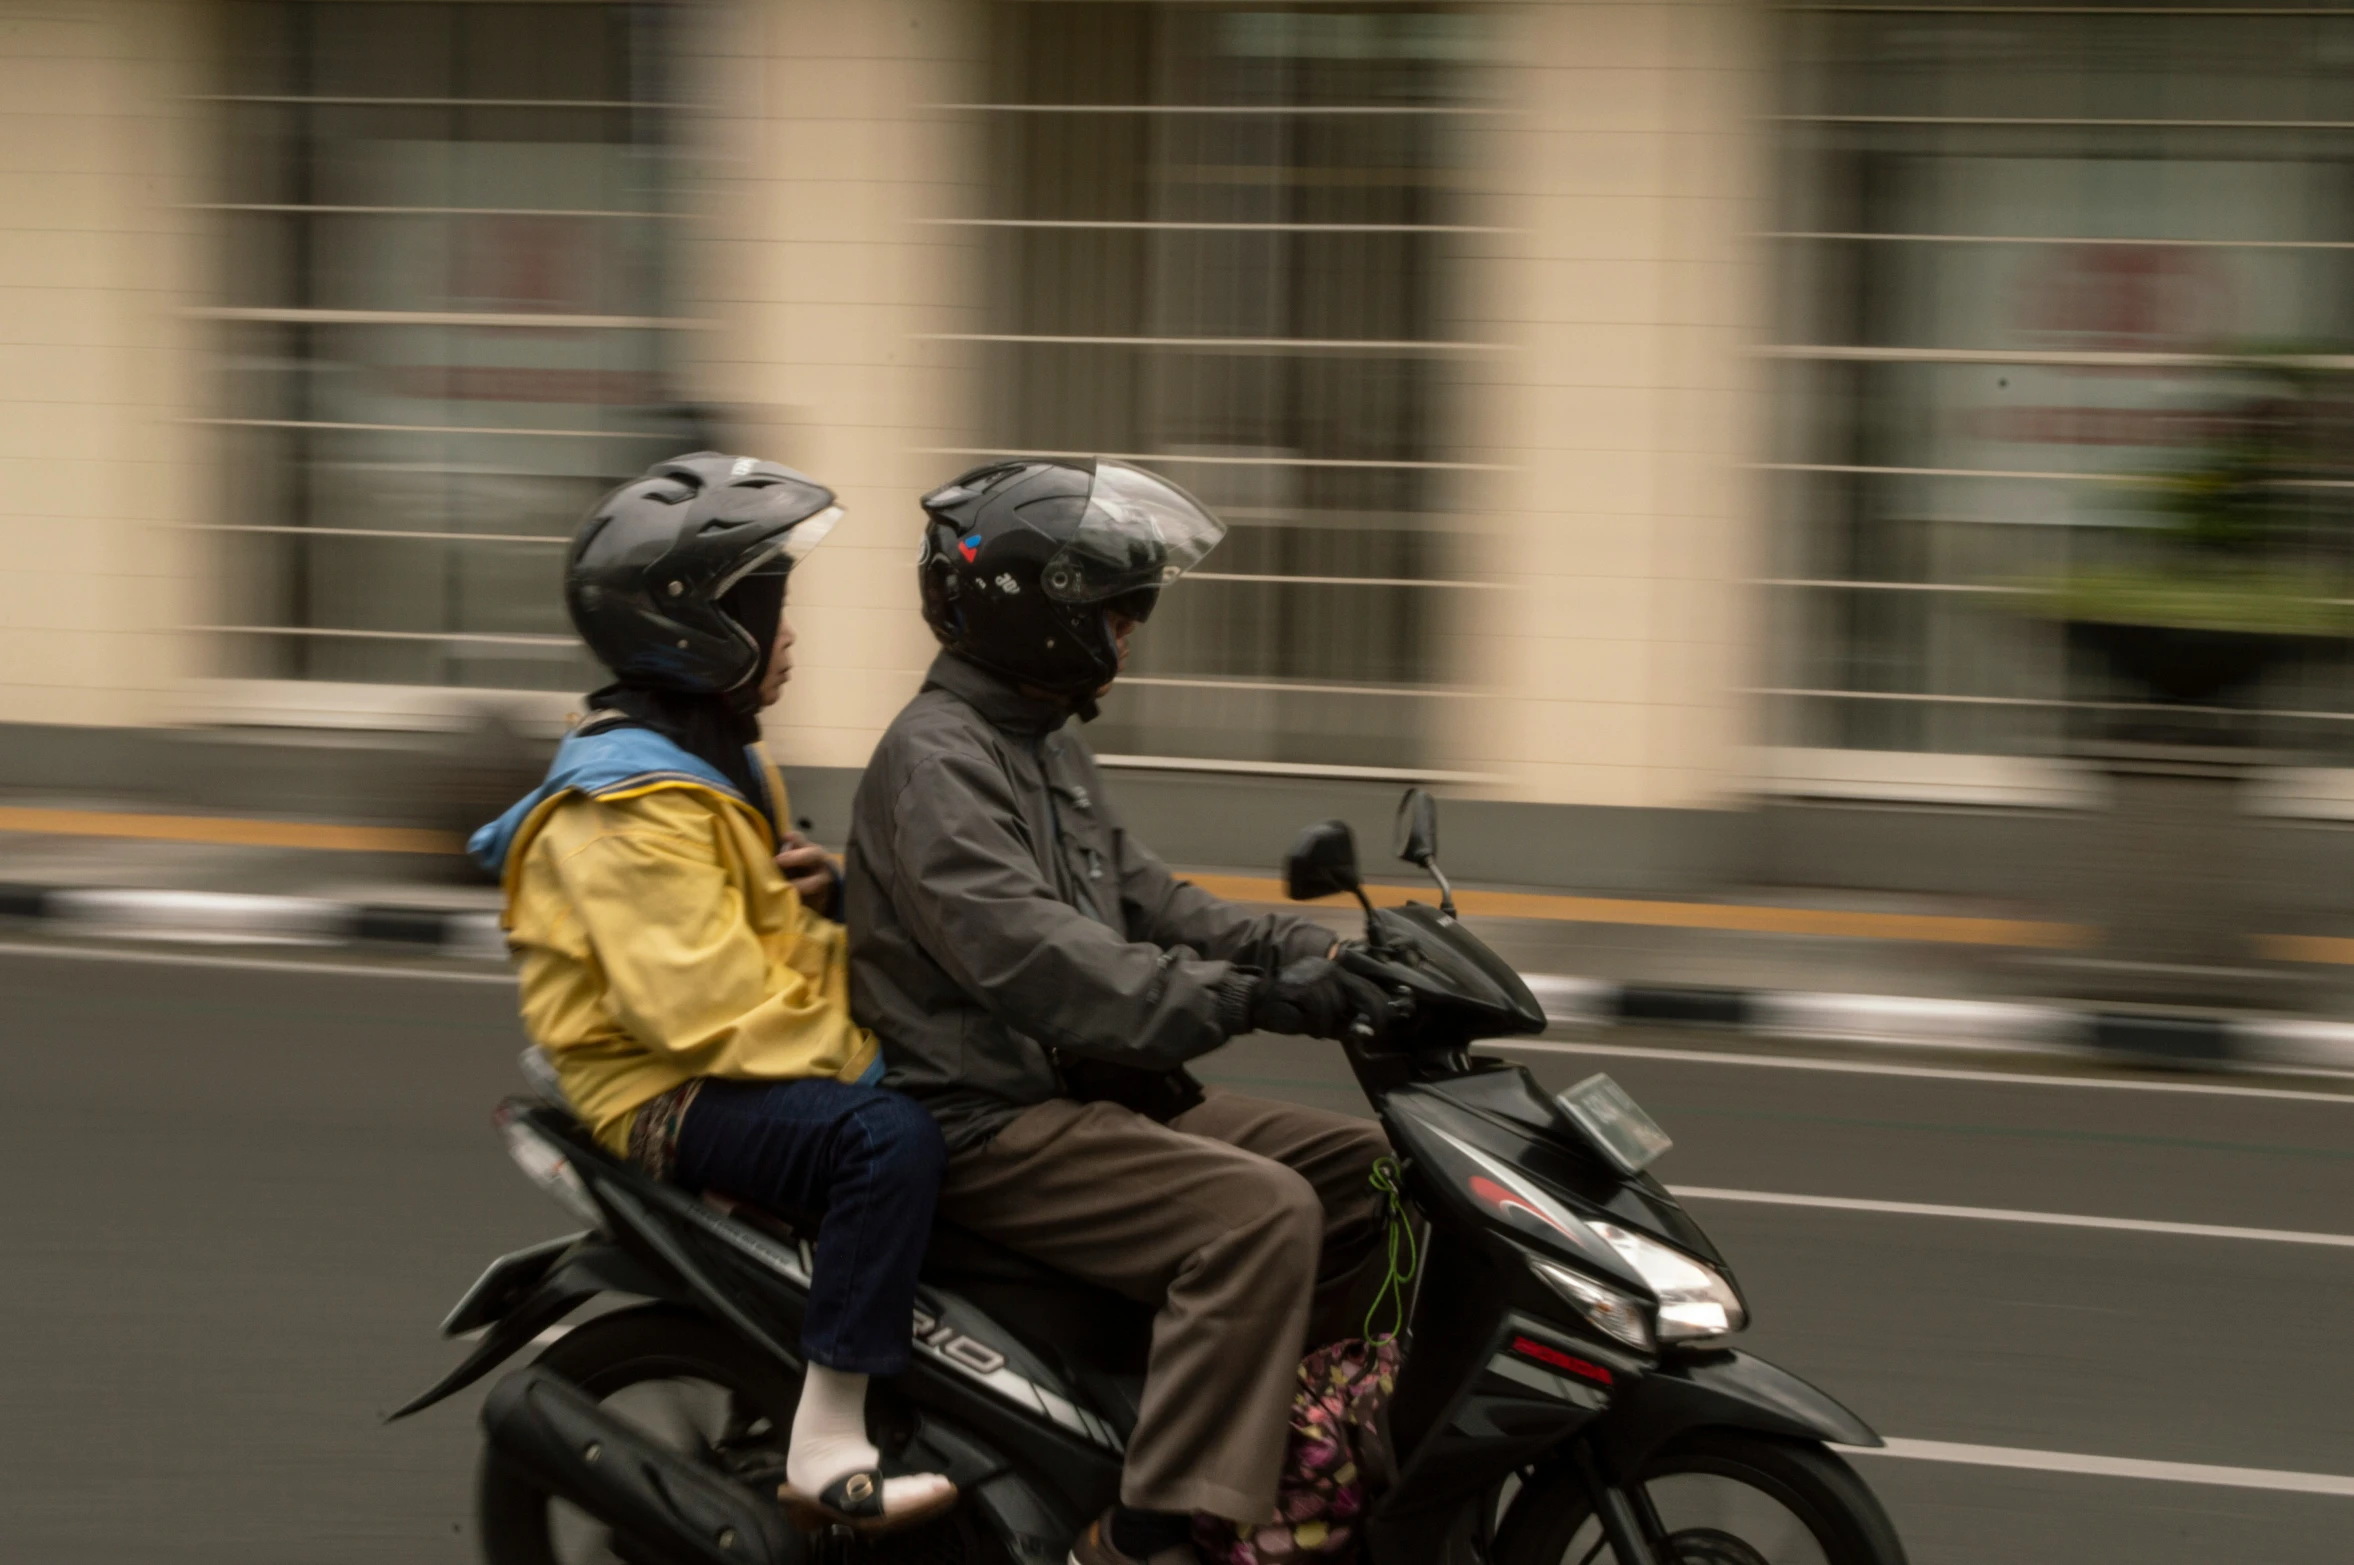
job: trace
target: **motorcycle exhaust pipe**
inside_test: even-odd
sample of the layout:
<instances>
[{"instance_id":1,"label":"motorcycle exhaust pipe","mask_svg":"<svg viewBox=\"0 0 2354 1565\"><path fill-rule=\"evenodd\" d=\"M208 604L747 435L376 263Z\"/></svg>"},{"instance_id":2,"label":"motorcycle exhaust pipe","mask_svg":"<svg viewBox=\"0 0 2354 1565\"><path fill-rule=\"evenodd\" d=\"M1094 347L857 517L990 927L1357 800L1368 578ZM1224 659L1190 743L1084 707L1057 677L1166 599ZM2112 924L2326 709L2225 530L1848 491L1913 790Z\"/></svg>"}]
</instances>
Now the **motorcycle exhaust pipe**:
<instances>
[{"instance_id":1,"label":"motorcycle exhaust pipe","mask_svg":"<svg viewBox=\"0 0 2354 1565\"><path fill-rule=\"evenodd\" d=\"M527 1368L503 1378L486 1399L481 1422L496 1454L549 1494L565 1499L663 1559L685 1565L808 1565L811 1548L774 1501L650 1441L634 1427L607 1413L574 1383L539 1368Z\"/></svg>"}]
</instances>

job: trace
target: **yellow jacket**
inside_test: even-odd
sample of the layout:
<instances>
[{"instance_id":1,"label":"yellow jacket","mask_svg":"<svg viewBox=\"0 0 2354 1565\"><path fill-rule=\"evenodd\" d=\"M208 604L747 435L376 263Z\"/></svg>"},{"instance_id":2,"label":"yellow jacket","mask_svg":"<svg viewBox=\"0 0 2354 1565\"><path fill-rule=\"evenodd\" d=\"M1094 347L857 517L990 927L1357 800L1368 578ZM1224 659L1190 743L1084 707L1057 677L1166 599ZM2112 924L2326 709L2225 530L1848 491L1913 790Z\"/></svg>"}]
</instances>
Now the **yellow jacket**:
<instances>
[{"instance_id":1,"label":"yellow jacket","mask_svg":"<svg viewBox=\"0 0 2354 1565\"><path fill-rule=\"evenodd\" d=\"M624 1154L634 1112L648 1100L696 1076L762 1081L825 1077L853 1082L878 1073L876 1040L849 1017L846 930L807 908L773 863L774 841L766 816L733 793L682 771L644 772L597 787L565 786L563 752L549 784L491 827L506 894L503 922L520 975L522 1016L531 1037L550 1056L571 1104L607 1148ZM765 779L786 820L782 782L769 767ZM477 854L492 860L478 835Z\"/></svg>"}]
</instances>

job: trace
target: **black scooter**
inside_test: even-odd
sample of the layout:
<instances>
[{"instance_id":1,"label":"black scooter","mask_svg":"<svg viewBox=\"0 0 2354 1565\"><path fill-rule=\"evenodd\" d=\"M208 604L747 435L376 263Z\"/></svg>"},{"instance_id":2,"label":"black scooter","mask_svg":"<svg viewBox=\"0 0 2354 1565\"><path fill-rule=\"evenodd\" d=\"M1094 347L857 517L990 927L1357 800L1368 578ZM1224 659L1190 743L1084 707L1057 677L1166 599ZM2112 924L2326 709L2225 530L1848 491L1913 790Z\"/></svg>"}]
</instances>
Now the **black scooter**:
<instances>
[{"instance_id":1,"label":"black scooter","mask_svg":"<svg viewBox=\"0 0 2354 1565\"><path fill-rule=\"evenodd\" d=\"M1365 1554L1382 1565L1904 1565L1900 1540L1868 1488L1829 1445L1879 1445L1862 1421L1800 1379L1724 1344L1746 1321L1745 1303L1720 1253L1646 1168L1668 1143L1637 1105L1603 1075L1549 1099L1525 1069L1467 1052L1476 1040L1542 1031L1546 1018L1520 977L1460 924L1436 856L1435 806L1415 789L1400 807L1399 856L1434 875L1441 903L1376 910L1361 889L1349 827L1335 820L1304 831L1285 866L1293 899L1353 893L1365 907L1366 933L1344 960L1393 996L1387 1027L1362 1025L1343 1047L1396 1149L1426 1244L1388 1423L1399 1472L1363 1522ZM914 1318L914 1367L870 1393L870 1432L892 1465L948 1473L965 1497L944 1519L871 1539L796 1531L774 1499L802 1365L795 1346L813 1263L804 1222L659 1183L605 1154L554 1098L502 1104L496 1121L521 1168L588 1228L501 1258L463 1295L442 1330L481 1338L452 1372L393 1416L407 1416L474 1382L596 1300L619 1305L573 1326L487 1397L478 1496L482 1548L491 1565L794 1565L825 1560L956 1565L1060 1565L1082 1525L1113 1500L1141 1389L1150 1315L1138 1306L944 1226L935 1231Z\"/></svg>"}]
</instances>

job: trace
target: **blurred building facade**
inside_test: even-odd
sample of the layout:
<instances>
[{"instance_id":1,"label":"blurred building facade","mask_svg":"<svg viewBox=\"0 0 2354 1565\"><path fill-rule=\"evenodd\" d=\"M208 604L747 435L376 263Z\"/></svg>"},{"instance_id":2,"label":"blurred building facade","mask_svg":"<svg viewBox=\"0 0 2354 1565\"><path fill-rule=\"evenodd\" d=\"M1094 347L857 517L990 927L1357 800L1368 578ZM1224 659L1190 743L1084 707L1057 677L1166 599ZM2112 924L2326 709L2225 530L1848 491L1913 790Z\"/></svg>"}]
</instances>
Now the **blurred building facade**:
<instances>
[{"instance_id":1,"label":"blurred building facade","mask_svg":"<svg viewBox=\"0 0 2354 1565\"><path fill-rule=\"evenodd\" d=\"M1116 451L1161 465L1228 513L1234 534L1148 631L1142 667L1102 722L1100 749L1219 767L1451 774L1514 798L1700 804L1739 786L1755 472L1762 16L1733 6L1324 7L777 0L698 6L64 0L9 20L0 275L13 362L6 440L21 482L0 513L11 548L0 718L33 723L420 723L474 692L540 692L556 708L589 680L552 590L560 540L597 489L670 449L705 441L777 452L840 488L851 517L795 584L803 667L771 738L803 764L855 766L929 659L910 588L916 495L994 450Z\"/></svg>"},{"instance_id":2,"label":"blurred building facade","mask_svg":"<svg viewBox=\"0 0 2354 1565\"><path fill-rule=\"evenodd\" d=\"M358 730L432 726L486 698L553 717L592 680L553 591L562 540L597 491L667 452L707 443L781 456L838 487L850 517L794 581L801 666L770 739L798 765L855 768L931 655L911 590L917 495L995 452L1121 453L1187 482L1233 522L1229 542L1166 602L1093 737L1102 751L1204 776L1434 777L1499 800L1685 812L1764 792L2033 805L2067 792L2047 761L2081 698L2061 635L1992 601L2134 517L2130 494L2196 420L2197 374L2259 339L2314 355L2344 336L2354 15L1694 2L1274 6L1143 0L718 0L669 6L467 0L52 0L0 12L0 353L4 353L0 723L117 727L221 723ZM2325 743L2349 702L2327 657L2289 674Z\"/></svg>"}]
</instances>

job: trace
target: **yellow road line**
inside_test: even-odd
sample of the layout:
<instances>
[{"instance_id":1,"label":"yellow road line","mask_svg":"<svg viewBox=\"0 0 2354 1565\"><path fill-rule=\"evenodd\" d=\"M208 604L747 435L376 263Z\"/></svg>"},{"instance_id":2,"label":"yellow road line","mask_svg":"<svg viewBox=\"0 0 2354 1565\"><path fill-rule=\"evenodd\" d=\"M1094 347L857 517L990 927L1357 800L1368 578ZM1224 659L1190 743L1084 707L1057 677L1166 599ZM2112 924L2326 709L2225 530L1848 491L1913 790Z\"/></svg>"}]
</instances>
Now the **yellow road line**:
<instances>
[{"instance_id":1,"label":"yellow road line","mask_svg":"<svg viewBox=\"0 0 2354 1565\"><path fill-rule=\"evenodd\" d=\"M2354 965L2354 939L2344 937L2271 935L2256 937L2255 945L2260 955L2274 960L2309 964Z\"/></svg>"},{"instance_id":2,"label":"yellow road line","mask_svg":"<svg viewBox=\"0 0 2354 1565\"><path fill-rule=\"evenodd\" d=\"M118 838L212 844L300 848L345 851L448 854L458 852L462 845L454 834L423 829L217 817L12 807L0 807L0 832Z\"/></svg>"},{"instance_id":3,"label":"yellow road line","mask_svg":"<svg viewBox=\"0 0 2354 1565\"><path fill-rule=\"evenodd\" d=\"M1702 903L1469 890L1456 892L1457 908L1467 915L1534 920L1775 933L1995 946L2061 948L2084 944L2088 933L2079 926L2043 921L1782 907L1750 904ZM1280 881L1234 876L1191 876L1210 893L1233 900L1265 903L1285 900ZM1412 898L1429 901L1434 894L1425 887L1369 885L1366 892L1377 905L1397 906Z\"/></svg>"}]
</instances>

